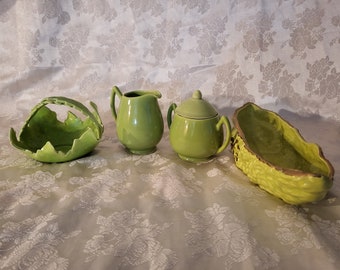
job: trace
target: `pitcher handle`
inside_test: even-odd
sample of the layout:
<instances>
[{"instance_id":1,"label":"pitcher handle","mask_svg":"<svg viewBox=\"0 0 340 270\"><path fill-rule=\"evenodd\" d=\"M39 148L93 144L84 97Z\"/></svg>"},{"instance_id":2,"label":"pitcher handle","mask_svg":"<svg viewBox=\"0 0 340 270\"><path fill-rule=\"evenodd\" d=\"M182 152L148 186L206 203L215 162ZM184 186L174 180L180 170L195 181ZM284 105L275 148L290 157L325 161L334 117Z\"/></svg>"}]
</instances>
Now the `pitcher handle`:
<instances>
[{"instance_id":1,"label":"pitcher handle","mask_svg":"<svg viewBox=\"0 0 340 270\"><path fill-rule=\"evenodd\" d=\"M168 127L169 129L172 123L172 113L177 107L178 106L174 103L172 103L169 108L167 114L167 121Z\"/></svg>"},{"instance_id":2,"label":"pitcher handle","mask_svg":"<svg viewBox=\"0 0 340 270\"><path fill-rule=\"evenodd\" d=\"M117 118L117 113L115 105L115 100L116 94L120 100L122 96L122 94L120 90L117 86L113 86L111 94L110 105L111 105L111 109L113 116L114 120L118 119Z\"/></svg>"},{"instance_id":3,"label":"pitcher handle","mask_svg":"<svg viewBox=\"0 0 340 270\"><path fill-rule=\"evenodd\" d=\"M221 130L220 129L222 125L225 125L226 131L225 139L223 143L219 148L216 153L217 154L223 151L228 145L230 141L231 135L231 128L230 123L227 117L223 116L222 115L216 126L217 130Z\"/></svg>"}]
</instances>

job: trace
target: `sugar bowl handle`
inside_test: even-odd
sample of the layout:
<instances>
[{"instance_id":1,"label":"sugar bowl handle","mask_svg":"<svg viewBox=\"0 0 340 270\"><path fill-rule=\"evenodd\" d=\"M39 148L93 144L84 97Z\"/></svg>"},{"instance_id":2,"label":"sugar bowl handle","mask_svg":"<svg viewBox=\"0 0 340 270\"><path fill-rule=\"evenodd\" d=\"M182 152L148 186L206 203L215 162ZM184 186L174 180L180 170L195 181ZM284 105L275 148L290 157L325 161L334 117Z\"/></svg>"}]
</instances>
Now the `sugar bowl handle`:
<instances>
[{"instance_id":1,"label":"sugar bowl handle","mask_svg":"<svg viewBox=\"0 0 340 270\"><path fill-rule=\"evenodd\" d=\"M216 129L219 130L223 127L221 126L224 125L225 126L226 132L223 144L219 147L216 153L217 154L223 151L228 145L230 141L231 137L231 128L230 123L227 117L223 116L221 116L221 117L217 124L216 125Z\"/></svg>"}]
</instances>

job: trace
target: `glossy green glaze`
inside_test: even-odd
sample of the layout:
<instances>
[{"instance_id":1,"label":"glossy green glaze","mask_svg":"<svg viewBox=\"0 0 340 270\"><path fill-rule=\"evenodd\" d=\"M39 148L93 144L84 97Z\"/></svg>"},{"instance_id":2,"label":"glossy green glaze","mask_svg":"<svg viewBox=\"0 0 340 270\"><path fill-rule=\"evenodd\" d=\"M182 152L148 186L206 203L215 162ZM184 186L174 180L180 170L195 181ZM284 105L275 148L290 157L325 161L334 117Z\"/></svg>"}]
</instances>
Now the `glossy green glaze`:
<instances>
[{"instance_id":1,"label":"glossy green glaze","mask_svg":"<svg viewBox=\"0 0 340 270\"><path fill-rule=\"evenodd\" d=\"M199 162L206 161L215 155L223 151L229 143L231 134L230 129L230 124L228 120L225 116L218 116L217 113L209 103L202 99L202 95L199 91L195 91L191 100L184 101L178 108L175 103L171 104L168 110L167 118L168 126L170 130L170 142L173 149L179 156L181 159L192 162ZM226 134L224 137L223 126L225 126Z\"/></svg>"},{"instance_id":2,"label":"glossy green glaze","mask_svg":"<svg viewBox=\"0 0 340 270\"><path fill-rule=\"evenodd\" d=\"M192 97L182 102L176 109L176 114L180 115L187 118L196 119L202 119L213 118L218 115L217 111L215 109L212 105L202 98L202 94L200 90L197 90L193 92Z\"/></svg>"},{"instance_id":3,"label":"glossy green glaze","mask_svg":"<svg viewBox=\"0 0 340 270\"><path fill-rule=\"evenodd\" d=\"M334 170L332 166L324 156L319 146L313 143L309 143L304 140L298 131L287 122L275 113L261 108L253 103L248 103L234 112L233 120L235 128L232 133L232 150L234 154L236 165L248 176L251 181L255 183L268 192L282 199L286 202L292 204L301 204L321 200L332 186L333 180Z\"/></svg>"},{"instance_id":4,"label":"glossy green glaze","mask_svg":"<svg viewBox=\"0 0 340 270\"><path fill-rule=\"evenodd\" d=\"M69 161L85 155L92 151L98 143L102 135L104 128L98 113L97 107L94 103L90 103L94 111L90 111L84 105L77 101L64 97L49 97L44 99L37 105L33 108L29 117L26 121L22 129L18 140L12 127L10 131L10 141L13 146L23 151L29 156L39 161L48 163ZM71 107L79 111L87 117L83 120L72 112L68 112L67 117L64 122L58 121L56 112L46 107L47 104L63 105Z\"/></svg>"},{"instance_id":5,"label":"glossy green glaze","mask_svg":"<svg viewBox=\"0 0 340 270\"><path fill-rule=\"evenodd\" d=\"M141 91L143 90L128 92L123 95L118 87L114 86L112 90L111 99L111 108L114 119L116 123L116 130L119 141L125 146L128 151L135 154L148 154L154 152L158 143L162 137L164 129L164 124L163 119L157 99L162 97L160 91ZM117 111L115 106L116 96L119 100L119 106Z\"/></svg>"}]
</instances>

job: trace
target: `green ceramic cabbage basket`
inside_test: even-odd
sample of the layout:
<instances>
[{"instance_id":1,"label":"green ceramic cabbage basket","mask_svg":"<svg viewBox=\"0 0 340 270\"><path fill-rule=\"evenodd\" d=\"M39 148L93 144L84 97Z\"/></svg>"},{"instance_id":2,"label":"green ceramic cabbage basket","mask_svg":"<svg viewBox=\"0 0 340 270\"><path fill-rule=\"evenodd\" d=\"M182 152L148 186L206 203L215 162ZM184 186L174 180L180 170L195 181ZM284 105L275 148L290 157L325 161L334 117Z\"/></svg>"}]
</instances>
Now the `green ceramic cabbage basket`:
<instances>
[{"instance_id":1,"label":"green ceramic cabbage basket","mask_svg":"<svg viewBox=\"0 0 340 270\"><path fill-rule=\"evenodd\" d=\"M83 156L92 151L98 143L102 135L104 128L96 106L92 101L90 104L94 110L93 113L81 103L75 100L64 97L49 97L44 99L32 109L31 113L24 125L18 139L13 128L10 131L10 141L13 146L21 150L33 159L43 162L50 163L70 161ZM47 104L62 105L70 107L82 113L85 118L84 120L69 110L64 123L57 119L57 113L46 106Z\"/></svg>"},{"instance_id":2,"label":"green ceramic cabbage basket","mask_svg":"<svg viewBox=\"0 0 340 270\"><path fill-rule=\"evenodd\" d=\"M258 185L263 189L275 196L280 198L287 203L297 205L318 201L324 198L326 194L333 184L334 170L331 164L324 156L320 147L316 144L307 142L303 139L298 130L291 125L274 112L263 109L252 103L247 103L235 111L233 118L234 128L232 134L231 145L236 165L241 170L249 177L250 181Z\"/></svg>"}]
</instances>

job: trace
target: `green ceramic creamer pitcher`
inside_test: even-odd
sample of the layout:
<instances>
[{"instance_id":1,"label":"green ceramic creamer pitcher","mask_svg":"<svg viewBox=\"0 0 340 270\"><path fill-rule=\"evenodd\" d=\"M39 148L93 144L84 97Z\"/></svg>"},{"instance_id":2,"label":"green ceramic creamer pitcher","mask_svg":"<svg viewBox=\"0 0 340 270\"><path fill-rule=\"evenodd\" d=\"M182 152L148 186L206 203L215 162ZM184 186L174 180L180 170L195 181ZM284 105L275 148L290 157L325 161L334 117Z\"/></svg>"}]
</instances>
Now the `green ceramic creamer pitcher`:
<instances>
[{"instance_id":1,"label":"green ceramic creamer pitcher","mask_svg":"<svg viewBox=\"0 0 340 270\"><path fill-rule=\"evenodd\" d=\"M175 103L171 104L168 110L167 117L168 126L170 130L170 142L173 149L179 156L181 159L193 162L200 162L205 161L224 150L230 142L231 132L230 124L228 118L224 116L219 116L213 106L203 99L200 91L196 89L191 98L185 101L178 107ZM223 125L225 126L226 133L224 137Z\"/></svg>"},{"instance_id":2,"label":"green ceramic creamer pitcher","mask_svg":"<svg viewBox=\"0 0 340 270\"><path fill-rule=\"evenodd\" d=\"M114 86L112 90L111 99L111 108L114 119L116 123L116 130L119 141L125 146L128 151L134 154L150 154L156 150L156 145L158 144L162 137L164 129L164 124L163 119L157 99L162 97L160 91L145 91L139 90L128 92L123 95L118 87ZM117 111L115 105L116 95L119 99L119 106Z\"/></svg>"}]
</instances>

